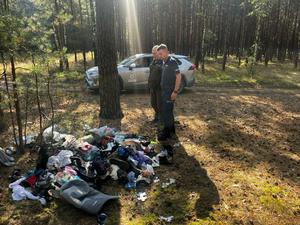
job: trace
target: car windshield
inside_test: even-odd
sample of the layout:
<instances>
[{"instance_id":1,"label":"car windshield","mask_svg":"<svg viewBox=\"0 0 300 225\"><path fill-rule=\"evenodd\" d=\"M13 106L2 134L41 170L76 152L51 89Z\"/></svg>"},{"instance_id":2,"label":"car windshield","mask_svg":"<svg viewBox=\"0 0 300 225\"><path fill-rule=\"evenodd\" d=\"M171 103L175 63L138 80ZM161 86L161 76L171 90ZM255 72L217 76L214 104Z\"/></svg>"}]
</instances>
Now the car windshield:
<instances>
[{"instance_id":1,"label":"car windshield","mask_svg":"<svg viewBox=\"0 0 300 225\"><path fill-rule=\"evenodd\" d=\"M130 57L125 59L118 64L122 65L126 65L130 62L134 60L136 57L137 56L132 56Z\"/></svg>"}]
</instances>

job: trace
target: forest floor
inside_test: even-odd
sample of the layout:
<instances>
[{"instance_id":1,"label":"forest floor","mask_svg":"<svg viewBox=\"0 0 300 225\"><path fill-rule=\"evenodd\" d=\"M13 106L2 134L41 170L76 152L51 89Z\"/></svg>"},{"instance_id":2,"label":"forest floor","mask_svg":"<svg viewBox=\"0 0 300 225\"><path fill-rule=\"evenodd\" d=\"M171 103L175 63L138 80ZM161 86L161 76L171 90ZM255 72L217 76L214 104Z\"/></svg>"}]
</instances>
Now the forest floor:
<instances>
[{"instance_id":1,"label":"forest floor","mask_svg":"<svg viewBox=\"0 0 300 225\"><path fill-rule=\"evenodd\" d=\"M233 82L236 78L223 79L229 72L210 75L198 75L198 85L186 91L178 97L175 109L179 147L175 151L175 160L173 165L159 167L156 171L161 183L151 185L147 191L148 199L143 203L137 201L134 192L129 192L115 182L108 182L100 188L103 192L111 194L117 193L121 196L119 202L109 202L103 210L109 215L108 224L118 225L164 224L159 221L159 216L174 216L173 224L183 225L208 224L281 225L300 225L300 90L296 88L299 84L292 79L300 79L300 72L295 76L285 76L284 69L278 69L279 73L267 78L291 84L295 86L262 86L257 75L254 87L241 88ZM21 225L47 224L52 225L71 225L75 224L96 225L95 218L59 200L54 201L47 207L42 207L39 202L25 201L16 203L11 200L7 177L12 169L1 167L0 212L0 224ZM82 78L77 78L64 83L63 90L55 92L55 105L56 113L60 119L59 125L78 137L82 136L84 123L94 127L98 126L98 96L84 89ZM149 123L153 115L148 92L124 92L120 98L125 118L115 123L122 131L147 135L155 139L156 127ZM18 158L18 166L25 171L35 166L36 154L28 152ZM32 107L29 119L31 132L36 132L38 128L36 108ZM0 145L4 146L12 139L11 129L0 135ZM177 182L164 190L160 184L168 178L175 178ZM220 65L208 65L208 74ZM226 82L230 85L221 84Z\"/></svg>"}]
</instances>

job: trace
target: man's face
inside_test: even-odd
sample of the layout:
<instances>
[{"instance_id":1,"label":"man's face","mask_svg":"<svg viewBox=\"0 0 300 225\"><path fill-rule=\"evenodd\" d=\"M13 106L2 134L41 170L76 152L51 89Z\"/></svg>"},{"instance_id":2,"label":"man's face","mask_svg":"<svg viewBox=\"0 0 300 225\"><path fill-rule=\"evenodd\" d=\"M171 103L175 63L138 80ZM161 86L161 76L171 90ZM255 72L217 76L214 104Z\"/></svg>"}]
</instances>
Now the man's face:
<instances>
[{"instance_id":1,"label":"man's face","mask_svg":"<svg viewBox=\"0 0 300 225\"><path fill-rule=\"evenodd\" d=\"M158 57L158 53L157 49L153 49L152 51L152 55L154 59L157 59Z\"/></svg>"},{"instance_id":2,"label":"man's face","mask_svg":"<svg viewBox=\"0 0 300 225\"><path fill-rule=\"evenodd\" d=\"M165 61L168 57L169 53L168 50L164 49L160 49L158 52L159 58Z\"/></svg>"}]
</instances>

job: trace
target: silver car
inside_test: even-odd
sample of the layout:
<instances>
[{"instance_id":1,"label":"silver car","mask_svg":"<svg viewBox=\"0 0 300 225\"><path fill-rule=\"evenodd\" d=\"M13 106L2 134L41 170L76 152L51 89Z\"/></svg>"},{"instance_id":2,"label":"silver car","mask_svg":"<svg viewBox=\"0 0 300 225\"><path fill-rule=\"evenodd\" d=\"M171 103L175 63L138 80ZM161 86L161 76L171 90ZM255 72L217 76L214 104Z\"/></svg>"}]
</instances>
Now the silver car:
<instances>
[{"instance_id":1,"label":"silver car","mask_svg":"<svg viewBox=\"0 0 300 225\"><path fill-rule=\"evenodd\" d=\"M148 89L148 79L150 71L149 66L152 61L152 54L137 54L125 59L118 64L118 70L121 90L144 89ZM179 92L183 91L185 87L190 87L194 85L195 81L195 65L189 61L188 56L179 55L175 55L171 54L171 56L175 58L178 64L183 78L181 84ZM98 71L98 67L92 67L85 72L85 81L89 90L97 90L99 86Z\"/></svg>"}]
</instances>

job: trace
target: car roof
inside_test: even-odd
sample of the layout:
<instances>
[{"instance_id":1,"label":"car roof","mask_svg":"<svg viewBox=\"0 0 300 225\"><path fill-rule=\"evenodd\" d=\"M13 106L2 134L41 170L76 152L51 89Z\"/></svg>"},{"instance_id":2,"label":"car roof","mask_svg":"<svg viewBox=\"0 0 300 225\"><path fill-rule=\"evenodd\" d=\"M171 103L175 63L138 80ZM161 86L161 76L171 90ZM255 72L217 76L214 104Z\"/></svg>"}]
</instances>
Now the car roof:
<instances>
[{"instance_id":1,"label":"car roof","mask_svg":"<svg viewBox=\"0 0 300 225\"><path fill-rule=\"evenodd\" d=\"M152 57L152 54L150 53L140 53L142 54L138 54L134 55L138 58L143 57ZM183 55L171 54L169 55L177 58L188 58L188 56Z\"/></svg>"}]
</instances>

